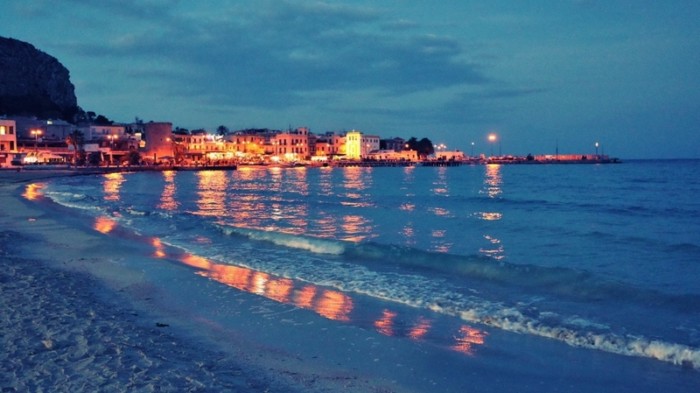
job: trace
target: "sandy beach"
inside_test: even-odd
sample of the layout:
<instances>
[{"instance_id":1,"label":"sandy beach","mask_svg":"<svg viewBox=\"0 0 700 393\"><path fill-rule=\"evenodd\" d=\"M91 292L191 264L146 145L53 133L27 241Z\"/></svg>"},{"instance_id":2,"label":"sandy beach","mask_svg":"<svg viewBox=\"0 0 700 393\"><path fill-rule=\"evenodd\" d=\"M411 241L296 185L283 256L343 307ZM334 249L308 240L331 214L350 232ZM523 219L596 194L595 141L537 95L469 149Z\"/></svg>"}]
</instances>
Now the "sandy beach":
<instances>
[{"instance_id":1,"label":"sandy beach","mask_svg":"<svg viewBox=\"0 0 700 393\"><path fill-rule=\"evenodd\" d=\"M226 345L217 346L209 334L196 334L179 316L154 306L151 300L158 295L141 274L114 262L115 258L148 258L135 247L76 227L65 221L59 222L29 204L19 196L28 183L56 176L71 176L71 172L21 171L2 170L0 174L0 293L0 328L3 350L0 355L0 388L3 392L154 391L236 391L240 392L349 391L387 392L396 390L383 381L372 380L337 369L324 370L319 364L307 364L279 351L248 342L243 336L226 335Z\"/></svg>"}]
</instances>

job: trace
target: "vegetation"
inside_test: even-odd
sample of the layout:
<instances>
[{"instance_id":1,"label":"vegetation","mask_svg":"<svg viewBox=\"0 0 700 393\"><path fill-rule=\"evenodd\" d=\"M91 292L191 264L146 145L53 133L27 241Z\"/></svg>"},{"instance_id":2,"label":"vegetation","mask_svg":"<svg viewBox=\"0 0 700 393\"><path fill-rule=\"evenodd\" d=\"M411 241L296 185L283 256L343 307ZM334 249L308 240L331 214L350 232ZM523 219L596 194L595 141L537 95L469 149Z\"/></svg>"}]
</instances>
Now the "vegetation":
<instances>
[{"instance_id":1,"label":"vegetation","mask_svg":"<svg viewBox=\"0 0 700 393\"><path fill-rule=\"evenodd\" d=\"M70 134L66 138L66 144L73 147L73 164L78 166L79 156L79 152L83 152L84 140L84 136L81 131L76 129Z\"/></svg>"},{"instance_id":2,"label":"vegetation","mask_svg":"<svg viewBox=\"0 0 700 393\"><path fill-rule=\"evenodd\" d=\"M406 142L410 150L415 150L420 157L424 158L429 155L434 153L434 149L433 144L430 140L426 138L422 138L421 140L416 140L418 139L414 137L412 137Z\"/></svg>"}]
</instances>

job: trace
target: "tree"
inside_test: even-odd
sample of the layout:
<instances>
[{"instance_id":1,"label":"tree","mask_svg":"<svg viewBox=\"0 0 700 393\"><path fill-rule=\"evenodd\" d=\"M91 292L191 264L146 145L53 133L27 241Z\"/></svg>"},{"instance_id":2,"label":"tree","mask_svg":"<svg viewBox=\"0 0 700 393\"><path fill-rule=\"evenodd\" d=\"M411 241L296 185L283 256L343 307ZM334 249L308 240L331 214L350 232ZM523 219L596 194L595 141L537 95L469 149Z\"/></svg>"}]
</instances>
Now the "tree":
<instances>
[{"instance_id":1,"label":"tree","mask_svg":"<svg viewBox=\"0 0 700 393\"><path fill-rule=\"evenodd\" d=\"M434 148L432 143L428 138L423 138L419 141L416 137L411 137L406 143L408 144L409 150L413 150L417 152L420 157L424 158L429 155L434 153Z\"/></svg>"},{"instance_id":2,"label":"tree","mask_svg":"<svg viewBox=\"0 0 700 393\"><path fill-rule=\"evenodd\" d=\"M229 130L226 126L222 125L221 124L218 128L217 126L217 134L223 136L225 136L227 133L228 135Z\"/></svg>"},{"instance_id":3,"label":"tree","mask_svg":"<svg viewBox=\"0 0 700 393\"><path fill-rule=\"evenodd\" d=\"M90 165L97 166L101 163L102 159L101 153L99 152L92 152L87 156L87 160L89 164Z\"/></svg>"},{"instance_id":4,"label":"tree","mask_svg":"<svg viewBox=\"0 0 700 393\"><path fill-rule=\"evenodd\" d=\"M66 137L66 144L73 147L73 164L77 166L79 159L79 155L78 157L79 152L83 150L84 140L84 136L81 131L76 129Z\"/></svg>"},{"instance_id":5,"label":"tree","mask_svg":"<svg viewBox=\"0 0 700 393\"><path fill-rule=\"evenodd\" d=\"M139 152L134 150L130 150L127 156L128 164L131 165L139 165L141 162L141 156Z\"/></svg>"},{"instance_id":6,"label":"tree","mask_svg":"<svg viewBox=\"0 0 700 393\"><path fill-rule=\"evenodd\" d=\"M94 120L94 123L98 125L111 125L114 123L113 122L103 115L99 114Z\"/></svg>"}]
</instances>

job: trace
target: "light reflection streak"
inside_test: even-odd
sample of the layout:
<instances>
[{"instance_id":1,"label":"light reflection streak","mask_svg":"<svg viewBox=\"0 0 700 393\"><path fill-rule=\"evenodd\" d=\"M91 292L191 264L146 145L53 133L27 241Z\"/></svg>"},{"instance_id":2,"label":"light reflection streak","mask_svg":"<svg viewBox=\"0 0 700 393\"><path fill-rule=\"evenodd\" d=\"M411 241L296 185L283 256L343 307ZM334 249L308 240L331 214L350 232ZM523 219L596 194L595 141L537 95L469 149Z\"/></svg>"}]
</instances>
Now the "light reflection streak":
<instances>
[{"instance_id":1,"label":"light reflection streak","mask_svg":"<svg viewBox=\"0 0 700 393\"><path fill-rule=\"evenodd\" d=\"M479 345L484 345L486 333L472 327L464 325L459 330L460 335L455 338L456 344L451 347L453 350L469 355L474 355L474 346Z\"/></svg>"},{"instance_id":2,"label":"light reflection streak","mask_svg":"<svg viewBox=\"0 0 700 393\"><path fill-rule=\"evenodd\" d=\"M368 220L362 216L358 215L347 215L342 218L343 222L341 226L346 236L340 240L355 242L359 242L366 239L372 232L365 227L369 225Z\"/></svg>"},{"instance_id":3,"label":"light reflection streak","mask_svg":"<svg viewBox=\"0 0 700 393\"><path fill-rule=\"evenodd\" d=\"M94 229L99 232L104 234L108 234L113 231L116 226L117 225L115 221L105 216L97 216L93 225Z\"/></svg>"},{"instance_id":4,"label":"light reflection streak","mask_svg":"<svg viewBox=\"0 0 700 393\"><path fill-rule=\"evenodd\" d=\"M21 195L28 200L32 201L37 199L43 196L43 190L47 185L44 183L31 183L26 186L24 193Z\"/></svg>"},{"instance_id":5,"label":"light reflection streak","mask_svg":"<svg viewBox=\"0 0 700 393\"><path fill-rule=\"evenodd\" d=\"M203 257L187 253L168 255L160 238L151 238L150 243L155 249L155 255L159 258L171 258L195 269L196 274L246 292L262 296L272 300L312 311L325 318L341 322L351 322L351 317L356 304L350 296L337 290L329 289L306 283L296 283L293 279L282 277L240 266L219 264ZM399 313L385 308L379 317L372 324L379 334L394 337L406 337L412 340L423 340L433 327L431 320L419 315L413 324L403 332L395 328ZM462 325L449 349L472 356L476 346L484 345L487 333L470 326Z\"/></svg>"},{"instance_id":6,"label":"light reflection streak","mask_svg":"<svg viewBox=\"0 0 700 393\"><path fill-rule=\"evenodd\" d=\"M197 171L198 182L197 186L199 198L196 203L199 209L195 214L206 216L211 216L222 217L226 215L226 209L225 204L226 196L226 192L228 185L227 171L205 171Z\"/></svg>"},{"instance_id":7,"label":"light reflection streak","mask_svg":"<svg viewBox=\"0 0 700 393\"><path fill-rule=\"evenodd\" d=\"M448 182L446 176L448 168L444 167L438 167L438 176L437 181L433 182L434 188L432 189L433 193L437 196L449 196Z\"/></svg>"},{"instance_id":8,"label":"light reflection streak","mask_svg":"<svg viewBox=\"0 0 700 393\"><path fill-rule=\"evenodd\" d=\"M504 252L504 248L500 240L496 238L489 235L484 235L484 238L493 246L490 248L480 248L480 252L485 255L494 259L499 260L503 259L505 257Z\"/></svg>"},{"instance_id":9,"label":"light reflection streak","mask_svg":"<svg viewBox=\"0 0 700 393\"><path fill-rule=\"evenodd\" d=\"M495 198L502 194L502 190L501 186L502 182L502 177L500 172L501 166L498 164L486 164L486 170L484 183L485 187L484 191L486 192L489 198Z\"/></svg>"},{"instance_id":10,"label":"light reflection streak","mask_svg":"<svg viewBox=\"0 0 700 393\"><path fill-rule=\"evenodd\" d=\"M476 213L477 217L483 220L488 221L497 221L501 219L502 219L502 214L497 212L478 212L480 213Z\"/></svg>"},{"instance_id":11,"label":"light reflection streak","mask_svg":"<svg viewBox=\"0 0 700 393\"><path fill-rule=\"evenodd\" d=\"M165 185L162 192L158 208L166 210L171 211L177 210L179 203L175 200L176 186L174 181L175 179L176 171L163 171L162 173L165 181Z\"/></svg>"},{"instance_id":12,"label":"light reflection streak","mask_svg":"<svg viewBox=\"0 0 700 393\"><path fill-rule=\"evenodd\" d=\"M431 327L431 322L423 317L421 315L418 319L415 325L410 329L408 333L408 337L414 340L420 340L427 334Z\"/></svg>"},{"instance_id":13,"label":"light reflection streak","mask_svg":"<svg viewBox=\"0 0 700 393\"><path fill-rule=\"evenodd\" d=\"M125 180L124 175L118 171L113 173L108 173L104 175L105 180L103 185L104 193L104 201L120 201L120 191L122 184Z\"/></svg>"},{"instance_id":14,"label":"light reflection streak","mask_svg":"<svg viewBox=\"0 0 700 393\"><path fill-rule=\"evenodd\" d=\"M384 335L389 336L394 336L394 330L393 326L394 322L394 318L398 315L396 313L385 309L382 314L381 318L374 322L374 325L378 332Z\"/></svg>"}]
</instances>

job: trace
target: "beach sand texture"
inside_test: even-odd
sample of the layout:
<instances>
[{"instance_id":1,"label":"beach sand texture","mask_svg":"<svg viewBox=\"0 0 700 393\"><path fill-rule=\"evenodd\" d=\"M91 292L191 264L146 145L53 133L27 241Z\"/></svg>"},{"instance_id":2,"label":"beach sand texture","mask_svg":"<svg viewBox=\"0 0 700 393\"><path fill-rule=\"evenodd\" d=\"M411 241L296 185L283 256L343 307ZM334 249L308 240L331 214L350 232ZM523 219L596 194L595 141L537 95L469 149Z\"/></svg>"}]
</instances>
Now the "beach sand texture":
<instances>
[{"instance_id":1,"label":"beach sand texture","mask_svg":"<svg viewBox=\"0 0 700 393\"><path fill-rule=\"evenodd\" d=\"M397 390L384 387L384 383L346 374L326 373L311 365L294 363L290 358L269 349L252 347L242 339L228 337L225 350L213 345L208 340L172 326L172 319L146 307L149 294L148 284L141 281L138 272L129 271L109 261L113 250L129 258L128 245L116 245L108 238L86 232L44 216L19 197L25 183L67 173L0 171L0 335L3 349L0 353L0 392L66 392L235 391L239 392L350 391L387 392ZM104 255L104 250L110 250L109 257Z\"/></svg>"}]
</instances>

